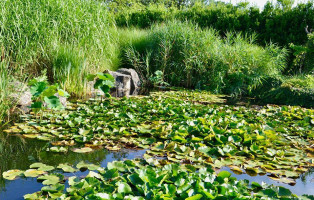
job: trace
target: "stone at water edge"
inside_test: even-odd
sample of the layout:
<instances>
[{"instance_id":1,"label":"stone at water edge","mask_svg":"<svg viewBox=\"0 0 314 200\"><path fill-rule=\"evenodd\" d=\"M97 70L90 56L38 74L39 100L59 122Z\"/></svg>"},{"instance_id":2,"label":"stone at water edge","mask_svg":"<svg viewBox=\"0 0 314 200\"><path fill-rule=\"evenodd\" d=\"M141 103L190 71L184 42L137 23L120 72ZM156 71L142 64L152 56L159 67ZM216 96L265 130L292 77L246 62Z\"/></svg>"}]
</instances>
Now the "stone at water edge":
<instances>
[{"instance_id":1,"label":"stone at water edge","mask_svg":"<svg viewBox=\"0 0 314 200\"><path fill-rule=\"evenodd\" d=\"M113 96L121 97L125 96L129 96L130 95L131 87L131 76L129 75L123 74L118 72L110 71L105 71L108 73L112 75L115 79L115 87L111 89L111 92Z\"/></svg>"},{"instance_id":2,"label":"stone at water edge","mask_svg":"<svg viewBox=\"0 0 314 200\"><path fill-rule=\"evenodd\" d=\"M137 91L141 84L141 82L137 72L133 69L121 68L116 71L122 74L129 75L131 76L131 86L130 95L136 94Z\"/></svg>"}]
</instances>

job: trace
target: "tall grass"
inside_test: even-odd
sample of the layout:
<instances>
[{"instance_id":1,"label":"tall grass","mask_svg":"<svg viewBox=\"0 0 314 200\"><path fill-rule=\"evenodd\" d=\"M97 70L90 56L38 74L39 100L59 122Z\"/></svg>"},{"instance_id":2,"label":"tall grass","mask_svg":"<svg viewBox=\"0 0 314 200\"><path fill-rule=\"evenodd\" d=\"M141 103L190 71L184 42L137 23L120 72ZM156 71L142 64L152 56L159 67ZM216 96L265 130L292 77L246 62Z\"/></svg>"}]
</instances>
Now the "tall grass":
<instances>
[{"instance_id":1,"label":"tall grass","mask_svg":"<svg viewBox=\"0 0 314 200\"><path fill-rule=\"evenodd\" d=\"M4 62L5 61L0 61L0 125L4 122L5 118L9 115L9 110L12 105L12 102L9 101L9 97L10 95L11 89L9 84L11 79L11 75L9 70L8 67L8 63Z\"/></svg>"},{"instance_id":2,"label":"tall grass","mask_svg":"<svg viewBox=\"0 0 314 200\"><path fill-rule=\"evenodd\" d=\"M254 44L255 36L243 36L239 34L226 33L226 38L221 38L215 30L209 29L202 29L188 22L179 22L175 21L160 25L156 25L151 28L148 35L125 49L125 62L141 71L148 76L157 70L161 70L165 76L166 81L173 85L196 88L195 87L206 88L218 93L225 93L233 95L242 95L248 92L262 82L264 77L280 74L281 70L285 67L285 62L286 50L269 43L265 48Z\"/></svg>"},{"instance_id":3,"label":"tall grass","mask_svg":"<svg viewBox=\"0 0 314 200\"><path fill-rule=\"evenodd\" d=\"M0 49L3 49L4 59L10 60L10 65L22 72L21 73L35 74L46 68L51 81L59 82L71 92L75 94L80 92L84 86L84 75L87 73L117 68L119 61L117 51L119 51L115 37L116 33L116 29L110 25L111 23L105 6L97 1L73 0L39 0L27 1L23 0L19 1L3 0L0 3Z\"/></svg>"}]
</instances>

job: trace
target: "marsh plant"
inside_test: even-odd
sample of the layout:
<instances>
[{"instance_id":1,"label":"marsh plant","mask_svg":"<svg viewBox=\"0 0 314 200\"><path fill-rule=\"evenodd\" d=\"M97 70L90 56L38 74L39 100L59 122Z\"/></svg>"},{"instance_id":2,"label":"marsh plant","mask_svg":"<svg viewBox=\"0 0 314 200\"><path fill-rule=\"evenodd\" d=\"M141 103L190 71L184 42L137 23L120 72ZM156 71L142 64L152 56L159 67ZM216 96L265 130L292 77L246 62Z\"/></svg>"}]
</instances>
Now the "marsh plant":
<instances>
[{"instance_id":1,"label":"marsh plant","mask_svg":"<svg viewBox=\"0 0 314 200\"><path fill-rule=\"evenodd\" d=\"M11 78L11 73L9 69L8 68L8 63L4 61L0 61L0 126L6 117L8 116L10 107L12 106L12 102L9 101L9 96L12 90L11 89L9 85Z\"/></svg>"},{"instance_id":2,"label":"marsh plant","mask_svg":"<svg viewBox=\"0 0 314 200\"><path fill-rule=\"evenodd\" d=\"M263 78L273 75L279 75L285 66L286 50L280 48L273 44L262 47L254 44L255 36L248 36L239 34L227 33L226 38L221 38L215 30L211 29L202 29L191 23L174 21L160 25L156 25L151 28L146 38L141 39L147 43L139 45L135 44L127 48L125 59L127 63L135 68L142 69L142 73L150 75L159 70L164 74L164 80L170 84L176 86L182 86L190 88L195 88L201 81L204 86L217 93L224 93L239 96L246 94L255 87L262 83Z\"/></svg>"}]
</instances>

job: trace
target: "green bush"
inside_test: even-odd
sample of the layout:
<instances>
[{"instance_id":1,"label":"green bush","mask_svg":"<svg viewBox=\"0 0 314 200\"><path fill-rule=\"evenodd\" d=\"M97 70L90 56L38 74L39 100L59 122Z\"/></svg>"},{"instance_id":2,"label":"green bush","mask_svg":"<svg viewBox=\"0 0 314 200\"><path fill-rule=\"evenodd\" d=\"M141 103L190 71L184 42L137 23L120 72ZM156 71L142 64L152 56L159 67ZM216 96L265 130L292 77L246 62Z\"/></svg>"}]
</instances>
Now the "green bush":
<instances>
[{"instance_id":1,"label":"green bush","mask_svg":"<svg viewBox=\"0 0 314 200\"><path fill-rule=\"evenodd\" d=\"M175 86L196 87L209 89L217 93L225 93L235 95L243 95L258 85L264 77L280 74L281 70L285 67L285 61L286 51L273 45L268 45L264 48L254 44L254 36L250 37L228 33L226 38L222 39L218 36L217 32L211 29L202 29L188 22L184 23L176 21L160 25L154 25L149 32L146 38L142 38L140 45L136 43L126 48L125 53L125 59L129 65L137 69L147 78L156 71L159 70L164 74L165 81Z\"/></svg>"}]
</instances>

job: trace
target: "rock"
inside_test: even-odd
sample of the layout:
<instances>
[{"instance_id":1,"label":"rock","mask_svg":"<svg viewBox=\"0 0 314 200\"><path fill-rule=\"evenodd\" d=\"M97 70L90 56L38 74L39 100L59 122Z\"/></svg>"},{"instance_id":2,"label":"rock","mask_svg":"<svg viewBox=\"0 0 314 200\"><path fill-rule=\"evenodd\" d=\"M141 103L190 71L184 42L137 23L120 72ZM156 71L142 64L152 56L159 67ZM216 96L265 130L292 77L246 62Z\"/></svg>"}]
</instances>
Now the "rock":
<instances>
[{"instance_id":1,"label":"rock","mask_svg":"<svg viewBox=\"0 0 314 200\"><path fill-rule=\"evenodd\" d=\"M140 88L141 82L139 77L137 73L134 69L130 69L122 68L120 70L114 71L105 70L104 73L108 73L112 75L115 79L115 87L110 89L110 94L113 96L117 97L121 97L138 94ZM89 96L94 97L98 95L105 95L99 90L95 90L94 87L96 80L87 83L87 88L89 88L90 92Z\"/></svg>"},{"instance_id":2,"label":"rock","mask_svg":"<svg viewBox=\"0 0 314 200\"><path fill-rule=\"evenodd\" d=\"M131 76L131 82L130 95L133 95L137 94L138 91L141 84L141 82L137 72L133 69L122 68L118 70L117 71L117 72L123 74Z\"/></svg>"},{"instance_id":3,"label":"rock","mask_svg":"<svg viewBox=\"0 0 314 200\"><path fill-rule=\"evenodd\" d=\"M112 75L115 79L115 87L111 89L111 92L110 92L112 95L113 96L119 97L128 96L130 95L131 85L131 76L129 75L124 74L117 72L109 71L105 71L108 73Z\"/></svg>"},{"instance_id":4,"label":"rock","mask_svg":"<svg viewBox=\"0 0 314 200\"><path fill-rule=\"evenodd\" d=\"M32 102L32 95L30 91L30 89L27 85L23 83L18 81L15 81L9 84L12 88L14 88L14 92L10 95L12 103L16 105L24 112L26 113L30 111L30 109L29 108Z\"/></svg>"}]
</instances>

